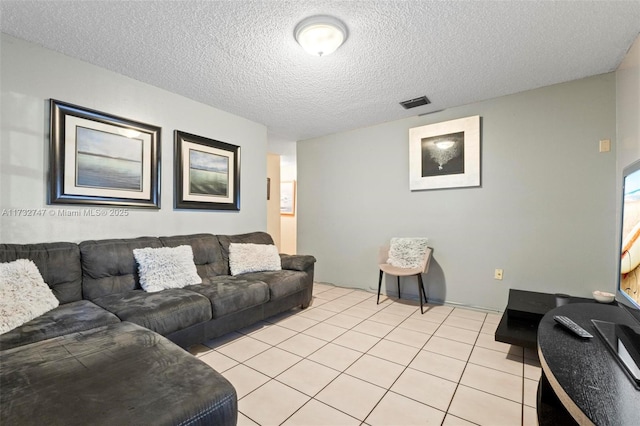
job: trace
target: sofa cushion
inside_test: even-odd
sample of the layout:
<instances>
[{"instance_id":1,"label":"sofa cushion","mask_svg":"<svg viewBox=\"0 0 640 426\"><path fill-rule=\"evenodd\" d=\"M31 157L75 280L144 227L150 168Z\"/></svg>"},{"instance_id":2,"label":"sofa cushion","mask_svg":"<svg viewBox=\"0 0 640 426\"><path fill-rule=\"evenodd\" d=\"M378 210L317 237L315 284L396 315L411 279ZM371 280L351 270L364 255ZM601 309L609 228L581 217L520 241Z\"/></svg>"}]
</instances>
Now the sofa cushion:
<instances>
[{"instance_id":1,"label":"sofa cushion","mask_svg":"<svg viewBox=\"0 0 640 426\"><path fill-rule=\"evenodd\" d=\"M229 247L229 263L231 275L234 276L250 272L269 271L281 270L281 262L277 247L274 245L246 243L231 243Z\"/></svg>"},{"instance_id":2,"label":"sofa cushion","mask_svg":"<svg viewBox=\"0 0 640 426\"><path fill-rule=\"evenodd\" d=\"M45 313L58 306L59 302L43 279L33 261L26 259L19 259L12 262L0 263L0 334L5 333Z\"/></svg>"},{"instance_id":3,"label":"sofa cushion","mask_svg":"<svg viewBox=\"0 0 640 426\"><path fill-rule=\"evenodd\" d=\"M209 299L197 293L183 289L168 289L161 292L153 293L148 293L142 290L134 290L127 292L108 295L94 299L93 302L116 315L123 321L129 321L150 329L160 334L165 335L188 327L212 319L211 306Z\"/></svg>"},{"instance_id":4,"label":"sofa cushion","mask_svg":"<svg viewBox=\"0 0 640 426\"><path fill-rule=\"evenodd\" d=\"M0 262L10 262L19 259L31 259L36 265L41 275L60 303L66 303L82 300L82 272L79 247L76 243L58 242L56 243L24 244L0 244Z\"/></svg>"},{"instance_id":5,"label":"sofa cushion","mask_svg":"<svg viewBox=\"0 0 640 426\"><path fill-rule=\"evenodd\" d=\"M274 242L271 236L265 232L253 232L251 233L232 235L219 235L218 237L222 251L223 258L225 263L225 271L223 275L230 275L229 262L229 247L231 243L243 243L264 244L273 245Z\"/></svg>"},{"instance_id":6,"label":"sofa cushion","mask_svg":"<svg viewBox=\"0 0 640 426\"><path fill-rule=\"evenodd\" d=\"M140 288L137 266L133 253L133 249L149 247L156 248L163 246L158 238L148 237L126 239L90 240L79 243L83 272L83 278L82 285L84 298L90 300L107 295L121 293Z\"/></svg>"},{"instance_id":7,"label":"sofa cushion","mask_svg":"<svg viewBox=\"0 0 640 426\"><path fill-rule=\"evenodd\" d=\"M80 333L74 333L6 351L0 353L2 391L0 395L0 423L4 425L154 425L235 425L237 420L237 396L234 388L225 378L203 362L161 336L141 327L125 322Z\"/></svg>"},{"instance_id":8,"label":"sofa cushion","mask_svg":"<svg viewBox=\"0 0 640 426\"><path fill-rule=\"evenodd\" d=\"M276 300L302 290L306 287L305 282L306 273L304 272L288 270L282 270L280 271L268 271L243 274L241 277L248 280L255 281L261 281L267 284L270 292L270 300Z\"/></svg>"},{"instance_id":9,"label":"sofa cushion","mask_svg":"<svg viewBox=\"0 0 640 426\"><path fill-rule=\"evenodd\" d=\"M155 292L170 288L181 288L187 285L198 284L203 281L198 274L193 259L193 253L190 245L181 245L176 247L145 248L133 250L134 256L138 265L138 269L140 284L145 291L150 292Z\"/></svg>"},{"instance_id":10,"label":"sofa cushion","mask_svg":"<svg viewBox=\"0 0 640 426\"><path fill-rule=\"evenodd\" d=\"M199 275L204 278L219 275L228 275L228 267L227 260L224 258L220 244L217 236L209 234L195 234L191 235L163 237L159 238L163 246L168 247L176 247L182 245L190 245L192 248L194 261Z\"/></svg>"},{"instance_id":11,"label":"sofa cushion","mask_svg":"<svg viewBox=\"0 0 640 426\"><path fill-rule=\"evenodd\" d=\"M7 333L0 335L0 349L4 350L71 333L90 329L114 323L121 322L115 315L86 300L81 300L61 305Z\"/></svg>"},{"instance_id":12,"label":"sofa cushion","mask_svg":"<svg viewBox=\"0 0 640 426\"><path fill-rule=\"evenodd\" d=\"M216 276L204 280L203 284L193 285L184 288L198 293L208 298L211 301L213 318L217 318L255 306L265 303L269 300L269 287L263 282L255 280L248 280L241 277L223 276Z\"/></svg>"}]
</instances>

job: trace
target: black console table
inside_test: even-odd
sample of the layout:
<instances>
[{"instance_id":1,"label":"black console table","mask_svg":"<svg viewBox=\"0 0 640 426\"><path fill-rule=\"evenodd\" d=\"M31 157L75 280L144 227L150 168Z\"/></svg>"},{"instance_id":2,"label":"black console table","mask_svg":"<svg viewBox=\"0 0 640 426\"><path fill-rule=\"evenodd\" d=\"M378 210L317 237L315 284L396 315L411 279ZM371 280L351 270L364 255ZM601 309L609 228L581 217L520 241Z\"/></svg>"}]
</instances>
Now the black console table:
<instances>
[{"instance_id":1,"label":"black console table","mask_svg":"<svg viewBox=\"0 0 640 426\"><path fill-rule=\"evenodd\" d=\"M540 426L574 423L582 425L613 425L618 426L631 425L635 426L640 425L640 392L609 350L591 322L592 319L634 325L634 319L618 305L590 304L568 304L549 311L540 321L538 329L538 353L542 367L542 376L539 387L537 409ZM592 339L583 340L569 333L553 320L553 315L566 315L594 336Z\"/></svg>"},{"instance_id":2,"label":"black console table","mask_svg":"<svg viewBox=\"0 0 640 426\"><path fill-rule=\"evenodd\" d=\"M501 342L533 349L537 349L537 342L538 324L546 313L555 308L561 304L584 303L595 303L595 300L586 298L568 296L560 297L553 294L529 291L514 289L510 289L507 307L495 332L495 340Z\"/></svg>"}]
</instances>

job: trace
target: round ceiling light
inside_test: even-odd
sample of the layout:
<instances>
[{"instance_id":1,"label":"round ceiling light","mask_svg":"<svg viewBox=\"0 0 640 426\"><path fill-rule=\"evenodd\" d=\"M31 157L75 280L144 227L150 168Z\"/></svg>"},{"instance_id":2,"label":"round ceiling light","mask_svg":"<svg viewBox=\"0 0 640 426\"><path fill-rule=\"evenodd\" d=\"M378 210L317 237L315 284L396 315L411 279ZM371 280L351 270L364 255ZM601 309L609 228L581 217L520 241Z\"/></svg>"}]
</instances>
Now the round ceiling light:
<instances>
[{"instance_id":1,"label":"round ceiling light","mask_svg":"<svg viewBox=\"0 0 640 426\"><path fill-rule=\"evenodd\" d=\"M331 54L343 44L347 37L347 28L341 21L333 17L324 15L319 15L306 18L297 25L294 31L295 39L308 53L318 56L325 56Z\"/></svg>"}]
</instances>

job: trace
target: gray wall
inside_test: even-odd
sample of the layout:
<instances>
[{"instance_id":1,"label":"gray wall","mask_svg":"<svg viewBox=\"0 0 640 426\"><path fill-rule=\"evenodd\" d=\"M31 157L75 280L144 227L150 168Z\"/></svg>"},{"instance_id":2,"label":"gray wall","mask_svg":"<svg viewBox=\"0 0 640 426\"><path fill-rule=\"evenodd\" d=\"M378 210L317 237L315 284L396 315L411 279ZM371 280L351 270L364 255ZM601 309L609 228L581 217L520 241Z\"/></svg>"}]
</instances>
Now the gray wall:
<instances>
[{"instance_id":1,"label":"gray wall","mask_svg":"<svg viewBox=\"0 0 640 426\"><path fill-rule=\"evenodd\" d=\"M20 243L128 237L144 235L166 235L204 232L219 233L237 233L266 229L266 156L267 132L264 126L89 64L2 34L1 57L0 169L0 209L47 209L44 217L15 217L6 212L0 217L0 243ZM57 217L54 209L74 210L82 208L75 206L46 206L48 138L48 103L51 98L162 127L161 142L161 210L129 209L129 217ZM179 211L173 210L173 133L176 129L241 146L241 212Z\"/></svg>"},{"instance_id":2,"label":"gray wall","mask_svg":"<svg viewBox=\"0 0 640 426\"><path fill-rule=\"evenodd\" d=\"M618 144L617 159L617 171L616 176L618 184L616 185L617 207L617 233L616 248L621 240L620 211L622 204L622 172L624 168L640 158L640 37L638 37L616 72L616 119ZM616 269L614 277L617 283L618 278Z\"/></svg>"},{"instance_id":3,"label":"gray wall","mask_svg":"<svg viewBox=\"0 0 640 426\"><path fill-rule=\"evenodd\" d=\"M589 296L594 289L613 290L614 285L616 133L615 74L611 73L451 109L422 117L415 117L298 143L298 253L313 253L317 258L316 279L350 287L377 289L378 270L376 263L377 248L394 236L427 236L434 249L434 263L425 279L431 299L501 310L505 308L509 288ZM411 192L408 183L408 132L410 128L473 115L482 116L482 187ZM612 139L612 153L598 153L598 141ZM403 291L416 297L416 285L413 278L407 278ZM504 281L493 280L494 268L504 268ZM395 281L389 278L385 283L390 293L395 291Z\"/></svg>"},{"instance_id":4,"label":"gray wall","mask_svg":"<svg viewBox=\"0 0 640 426\"><path fill-rule=\"evenodd\" d=\"M640 159L640 37L638 37L626 56L616 73L616 108L617 134L619 142L618 157L618 175L620 179L622 169L636 160Z\"/></svg>"}]
</instances>

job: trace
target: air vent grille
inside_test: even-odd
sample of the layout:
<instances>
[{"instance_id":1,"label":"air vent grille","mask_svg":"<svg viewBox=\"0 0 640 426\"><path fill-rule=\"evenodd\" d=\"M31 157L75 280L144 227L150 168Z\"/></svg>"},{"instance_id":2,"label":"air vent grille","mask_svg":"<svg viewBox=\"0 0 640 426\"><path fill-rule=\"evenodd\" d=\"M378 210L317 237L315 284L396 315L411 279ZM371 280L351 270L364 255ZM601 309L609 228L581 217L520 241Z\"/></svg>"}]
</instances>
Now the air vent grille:
<instances>
[{"instance_id":1,"label":"air vent grille","mask_svg":"<svg viewBox=\"0 0 640 426\"><path fill-rule=\"evenodd\" d=\"M429 99L425 96L401 102L399 103L401 104L403 108L408 109L414 108L419 106L426 105L430 103Z\"/></svg>"}]
</instances>

